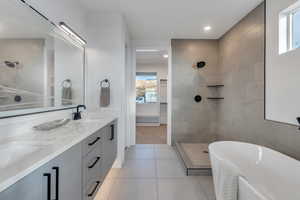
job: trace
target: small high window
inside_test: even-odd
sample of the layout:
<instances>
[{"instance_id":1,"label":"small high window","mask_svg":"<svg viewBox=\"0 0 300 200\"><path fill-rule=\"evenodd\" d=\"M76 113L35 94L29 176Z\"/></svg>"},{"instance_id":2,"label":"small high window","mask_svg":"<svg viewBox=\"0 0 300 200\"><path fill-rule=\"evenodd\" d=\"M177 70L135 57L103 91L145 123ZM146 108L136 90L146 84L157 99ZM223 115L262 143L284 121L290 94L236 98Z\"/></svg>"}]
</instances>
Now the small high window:
<instances>
[{"instance_id":1,"label":"small high window","mask_svg":"<svg viewBox=\"0 0 300 200\"><path fill-rule=\"evenodd\" d=\"M279 20L279 54L285 53L292 50L299 48L300 48L300 1L297 2L297 3L291 6L280 13Z\"/></svg>"},{"instance_id":2,"label":"small high window","mask_svg":"<svg viewBox=\"0 0 300 200\"><path fill-rule=\"evenodd\" d=\"M300 9L299 9L293 13L292 16L292 24L293 22L292 31L292 48L295 49L300 47Z\"/></svg>"}]
</instances>

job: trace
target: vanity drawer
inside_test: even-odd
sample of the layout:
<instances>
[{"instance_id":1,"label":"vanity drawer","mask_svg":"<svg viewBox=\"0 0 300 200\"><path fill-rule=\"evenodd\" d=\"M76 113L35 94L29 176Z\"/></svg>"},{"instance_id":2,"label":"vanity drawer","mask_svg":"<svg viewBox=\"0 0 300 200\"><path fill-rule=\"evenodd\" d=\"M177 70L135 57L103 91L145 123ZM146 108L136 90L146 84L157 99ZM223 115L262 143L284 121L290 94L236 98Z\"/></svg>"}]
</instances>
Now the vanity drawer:
<instances>
[{"instance_id":1,"label":"vanity drawer","mask_svg":"<svg viewBox=\"0 0 300 200\"><path fill-rule=\"evenodd\" d=\"M98 191L102 184L102 182L98 179L94 179L90 181L89 181L86 188L84 192L84 196L83 199L86 200L93 200L95 197Z\"/></svg>"},{"instance_id":2,"label":"vanity drawer","mask_svg":"<svg viewBox=\"0 0 300 200\"><path fill-rule=\"evenodd\" d=\"M83 156L85 156L90 152L97 146L101 145L102 139L103 138L101 132L103 131L101 130L99 131L98 131L92 135L90 136L84 141L83 146Z\"/></svg>"},{"instance_id":3,"label":"vanity drawer","mask_svg":"<svg viewBox=\"0 0 300 200\"><path fill-rule=\"evenodd\" d=\"M91 151L88 155L84 157L83 162L83 169L84 185L87 185L90 180L97 179L99 179L100 180L102 176L101 170L103 157L101 153L101 145L99 145Z\"/></svg>"}]
</instances>

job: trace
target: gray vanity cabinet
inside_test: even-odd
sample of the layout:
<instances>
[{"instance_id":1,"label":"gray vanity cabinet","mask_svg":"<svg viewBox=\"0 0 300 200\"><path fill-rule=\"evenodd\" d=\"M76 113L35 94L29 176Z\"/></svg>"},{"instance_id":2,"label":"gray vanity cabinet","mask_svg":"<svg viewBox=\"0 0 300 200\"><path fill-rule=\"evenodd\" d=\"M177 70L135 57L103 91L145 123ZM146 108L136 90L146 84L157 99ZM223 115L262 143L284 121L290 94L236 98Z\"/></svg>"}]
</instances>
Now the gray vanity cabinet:
<instances>
[{"instance_id":1,"label":"gray vanity cabinet","mask_svg":"<svg viewBox=\"0 0 300 200\"><path fill-rule=\"evenodd\" d=\"M81 160L81 145L76 145L59 156L33 172L22 179L15 184L4 191L0 193L0 200L81 200L82 195L82 191Z\"/></svg>"},{"instance_id":2,"label":"gray vanity cabinet","mask_svg":"<svg viewBox=\"0 0 300 200\"><path fill-rule=\"evenodd\" d=\"M101 186L105 178L112 166L117 156L117 121L114 121L93 134L78 144L74 146L25 177L7 189L0 193L0 200L93 200Z\"/></svg>"},{"instance_id":3,"label":"gray vanity cabinet","mask_svg":"<svg viewBox=\"0 0 300 200\"><path fill-rule=\"evenodd\" d=\"M12 186L0 193L0 200L46 200L43 196L43 187L45 186L44 182L47 180L43 177L43 173L47 171L46 167L43 167L33 172L29 175L25 177Z\"/></svg>"},{"instance_id":4,"label":"gray vanity cabinet","mask_svg":"<svg viewBox=\"0 0 300 200\"><path fill-rule=\"evenodd\" d=\"M82 165L83 175L83 200L90 200L94 199L95 196L101 185L103 181L101 178L102 178L102 173L103 155L102 151L103 139L103 135L105 134L106 128L106 126L86 139L82 144L83 150L84 148L83 155L83 161Z\"/></svg>"},{"instance_id":5,"label":"gray vanity cabinet","mask_svg":"<svg viewBox=\"0 0 300 200\"><path fill-rule=\"evenodd\" d=\"M52 194L51 196L51 200L81 200L82 198L82 166L81 168L82 163L82 159L80 155L82 154L82 149L80 144L74 146L56 158L48 164L52 172L52 182L53 184L51 190ZM55 191L58 187L58 193Z\"/></svg>"},{"instance_id":6,"label":"gray vanity cabinet","mask_svg":"<svg viewBox=\"0 0 300 200\"><path fill-rule=\"evenodd\" d=\"M106 127L106 131L103 140L103 164L102 169L103 179L105 178L112 166L116 158L117 154L117 136L118 138L117 131L117 121L114 121Z\"/></svg>"}]
</instances>

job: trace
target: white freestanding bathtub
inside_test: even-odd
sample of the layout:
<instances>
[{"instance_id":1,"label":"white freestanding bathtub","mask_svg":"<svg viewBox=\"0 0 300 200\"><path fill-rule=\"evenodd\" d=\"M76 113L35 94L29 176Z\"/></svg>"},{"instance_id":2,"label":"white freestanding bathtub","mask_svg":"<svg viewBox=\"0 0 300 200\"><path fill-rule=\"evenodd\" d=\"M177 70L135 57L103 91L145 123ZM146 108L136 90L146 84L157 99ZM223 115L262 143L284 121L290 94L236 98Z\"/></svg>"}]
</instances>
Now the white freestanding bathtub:
<instances>
[{"instance_id":1,"label":"white freestanding bathtub","mask_svg":"<svg viewBox=\"0 0 300 200\"><path fill-rule=\"evenodd\" d=\"M300 200L300 162L290 157L265 147L246 143L236 142L215 142L209 146L210 157L212 165L216 195L217 200Z\"/></svg>"}]
</instances>

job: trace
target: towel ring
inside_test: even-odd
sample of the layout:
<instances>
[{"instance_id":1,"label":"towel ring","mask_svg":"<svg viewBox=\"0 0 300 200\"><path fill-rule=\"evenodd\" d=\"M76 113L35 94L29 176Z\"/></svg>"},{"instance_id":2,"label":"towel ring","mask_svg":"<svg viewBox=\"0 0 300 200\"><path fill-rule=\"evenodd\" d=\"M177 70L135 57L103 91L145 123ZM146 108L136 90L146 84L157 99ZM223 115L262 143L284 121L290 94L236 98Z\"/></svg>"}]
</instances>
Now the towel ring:
<instances>
[{"instance_id":1,"label":"towel ring","mask_svg":"<svg viewBox=\"0 0 300 200\"><path fill-rule=\"evenodd\" d=\"M69 88L72 87L72 81L69 79L65 79L67 80L64 80L61 84L62 88L63 87ZM64 84L69 84L67 86Z\"/></svg>"},{"instance_id":2,"label":"towel ring","mask_svg":"<svg viewBox=\"0 0 300 200\"><path fill-rule=\"evenodd\" d=\"M110 87L110 83L108 79L103 79L105 80L100 81L100 86L101 88L105 88ZM103 84L107 84L108 85L103 85Z\"/></svg>"}]
</instances>

